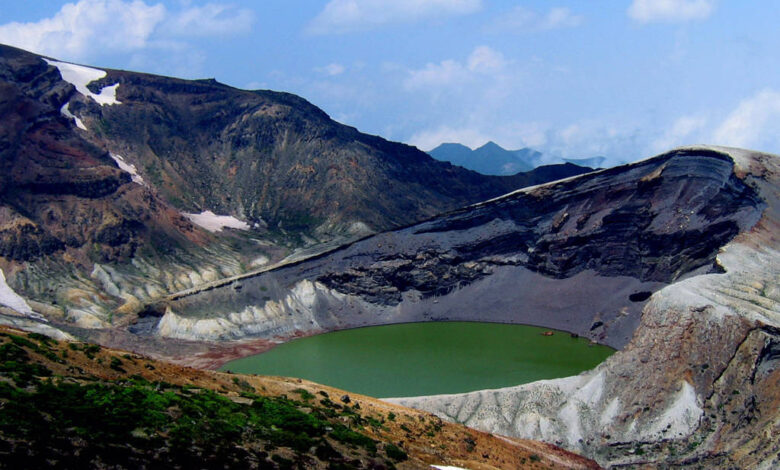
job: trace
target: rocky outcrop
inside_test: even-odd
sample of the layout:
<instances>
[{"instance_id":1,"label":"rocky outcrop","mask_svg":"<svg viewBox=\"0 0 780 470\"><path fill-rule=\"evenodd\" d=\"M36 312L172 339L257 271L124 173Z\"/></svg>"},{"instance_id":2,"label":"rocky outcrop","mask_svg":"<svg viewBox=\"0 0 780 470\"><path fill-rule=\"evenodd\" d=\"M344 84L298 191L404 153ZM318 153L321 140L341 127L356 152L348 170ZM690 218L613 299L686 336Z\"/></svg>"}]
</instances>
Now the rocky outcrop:
<instances>
[{"instance_id":1,"label":"rocky outcrop","mask_svg":"<svg viewBox=\"0 0 780 470\"><path fill-rule=\"evenodd\" d=\"M10 287L51 323L45 327L33 317L0 312L0 320L178 358L206 350L215 341L249 337L269 342L334 329L408 321L477 320L534 324L567 330L622 349L598 369L578 377L459 396L422 398L413 404L494 432L546 439L583 452L613 466L642 464L765 467L777 466L778 343L778 251L778 157L728 149L697 147L676 150L646 161L528 188L312 256L300 251L297 260L274 265L294 247L335 236L401 226L521 187L583 172L574 166L540 169L526 175L487 177L435 161L413 148L362 134L332 121L320 110L292 94L235 90L212 81L187 81L107 70L83 93L40 57L0 45L0 264ZM247 231L205 232L180 214L227 214ZM246 274L253 261L263 255L272 267ZM98 100L109 88L111 103Z\"/></svg>"},{"instance_id":2,"label":"rocky outcrop","mask_svg":"<svg viewBox=\"0 0 780 470\"><path fill-rule=\"evenodd\" d=\"M734 174L732 159L720 152L700 149L676 151L636 164L523 190L402 229L374 236L318 257L242 279L240 290L229 284L177 298L169 304L171 315L194 318L246 318L249 324L266 322L268 317L243 316L239 313L281 303L291 288L305 281L316 287L316 301L295 309L274 309L279 319L312 318L313 331L386 323L449 319L527 323L568 330L619 348L627 344L639 321L640 313L651 293L686 276L721 271L715 260L719 248L757 222L764 204L755 191ZM243 335L263 328L235 325L234 335Z\"/></svg>"},{"instance_id":3,"label":"rocky outcrop","mask_svg":"<svg viewBox=\"0 0 780 470\"><path fill-rule=\"evenodd\" d=\"M737 163L734 176L742 180L762 201L762 219L750 230L742 233L718 251L716 260L721 272L690 277L658 290L645 306L631 342L596 369L576 377L469 394L397 400L405 405L426 409L453 420L501 434L541 439L583 452L610 467L653 465L668 467L697 465L707 468L776 468L779 462L778 415L780 364L776 353L780 338L780 274L778 270L780 181L780 161L778 157L730 149L710 149L733 157Z\"/></svg>"},{"instance_id":4,"label":"rocky outcrop","mask_svg":"<svg viewBox=\"0 0 780 470\"><path fill-rule=\"evenodd\" d=\"M76 90L61 78L59 71L37 56L3 46L0 50L0 114L4 116L0 131L0 256L8 261L31 262L54 256L61 258L66 255L77 264L89 265L91 261L126 261L133 257L137 247L148 242L152 238L173 238L178 243L185 243L192 228L177 212L172 210L150 189L131 182L131 175L121 170L101 145L87 142L60 113L60 108Z\"/></svg>"}]
</instances>

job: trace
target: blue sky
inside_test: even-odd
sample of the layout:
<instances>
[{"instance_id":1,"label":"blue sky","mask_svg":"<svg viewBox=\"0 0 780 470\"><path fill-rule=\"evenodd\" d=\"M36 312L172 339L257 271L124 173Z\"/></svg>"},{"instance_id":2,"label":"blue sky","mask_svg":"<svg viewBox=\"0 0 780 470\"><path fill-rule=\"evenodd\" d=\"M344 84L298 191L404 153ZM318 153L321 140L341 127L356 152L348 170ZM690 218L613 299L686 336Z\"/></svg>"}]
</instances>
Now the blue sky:
<instances>
[{"instance_id":1,"label":"blue sky","mask_svg":"<svg viewBox=\"0 0 780 470\"><path fill-rule=\"evenodd\" d=\"M475 148L490 139L507 148L531 146L553 157L606 156L613 161L633 161L679 145L703 143L741 146L780 154L780 9L774 0L614 0L592 1L390 0L267 0L259 1L73 0L5 2L0 13L0 41L69 61L190 78L212 77L238 88L268 88L296 93L315 103L340 122L428 150L442 142L460 142Z\"/></svg>"}]
</instances>

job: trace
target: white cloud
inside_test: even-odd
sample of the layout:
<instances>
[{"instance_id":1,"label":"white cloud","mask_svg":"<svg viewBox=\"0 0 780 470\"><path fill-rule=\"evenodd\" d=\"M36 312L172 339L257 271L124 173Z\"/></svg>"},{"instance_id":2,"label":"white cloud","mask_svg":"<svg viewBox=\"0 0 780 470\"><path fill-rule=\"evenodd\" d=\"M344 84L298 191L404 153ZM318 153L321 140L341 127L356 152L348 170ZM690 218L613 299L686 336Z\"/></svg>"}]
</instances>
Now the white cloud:
<instances>
[{"instance_id":1,"label":"white cloud","mask_svg":"<svg viewBox=\"0 0 780 470\"><path fill-rule=\"evenodd\" d=\"M657 22L679 22L704 19L710 16L714 9L715 0L633 0L633 1L627 12L630 18L642 23Z\"/></svg>"},{"instance_id":2,"label":"white cloud","mask_svg":"<svg viewBox=\"0 0 780 470\"><path fill-rule=\"evenodd\" d=\"M408 75L403 86L408 90L415 90L429 88L437 88L464 84L474 80L481 74L487 74L495 76L504 70L508 62L501 53L486 46L478 46L472 52L464 63L450 59L444 60L439 63L429 63L421 69L408 71Z\"/></svg>"},{"instance_id":3,"label":"white cloud","mask_svg":"<svg viewBox=\"0 0 780 470\"><path fill-rule=\"evenodd\" d=\"M153 31L166 15L166 8L160 4L152 6L138 0L130 2L118 0L82 0L77 3L67 3L53 17L30 23L21 23L13 22L0 26L0 42L12 45L35 52L70 59L81 59L89 56L95 48L101 48L120 51L128 51L145 47Z\"/></svg>"},{"instance_id":4,"label":"white cloud","mask_svg":"<svg viewBox=\"0 0 780 470\"><path fill-rule=\"evenodd\" d=\"M65 60L84 60L116 53L130 53L150 48L177 49L185 48L177 37L232 34L248 31L253 20L251 13L247 10L238 10L215 3L170 12L162 3L148 4L142 0L81 0L75 3L66 3L54 16L34 22L22 23L14 22L0 25L0 42Z\"/></svg>"},{"instance_id":5,"label":"white cloud","mask_svg":"<svg viewBox=\"0 0 780 470\"><path fill-rule=\"evenodd\" d=\"M232 6L222 4L211 3L198 7L192 7L184 10L172 16L165 28L171 33L182 36L196 36L229 35L250 32L254 20L254 13L247 9L237 9Z\"/></svg>"},{"instance_id":6,"label":"white cloud","mask_svg":"<svg viewBox=\"0 0 780 470\"><path fill-rule=\"evenodd\" d=\"M336 63L332 63L325 66L315 68L316 72L329 76L335 76L343 74L346 70L344 66L340 64Z\"/></svg>"},{"instance_id":7,"label":"white cloud","mask_svg":"<svg viewBox=\"0 0 780 470\"><path fill-rule=\"evenodd\" d=\"M545 153L547 158L553 157L574 158L585 158L599 156L605 156L608 160L605 165L612 165L623 162L636 160L642 156L642 133L629 123L618 123L595 119L575 122L565 127L548 129L547 142L539 150Z\"/></svg>"},{"instance_id":8,"label":"white cloud","mask_svg":"<svg viewBox=\"0 0 780 470\"><path fill-rule=\"evenodd\" d=\"M331 0L310 24L308 29L310 33L317 34L342 33L365 30L389 24L400 23L409 23L427 19L469 14L480 10L482 6L482 0Z\"/></svg>"},{"instance_id":9,"label":"white cloud","mask_svg":"<svg viewBox=\"0 0 780 470\"><path fill-rule=\"evenodd\" d=\"M713 134L713 144L749 148L757 150L777 151L780 146L780 92L770 89L766 89L742 101L738 105L717 128Z\"/></svg>"},{"instance_id":10,"label":"white cloud","mask_svg":"<svg viewBox=\"0 0 780 470\"><path fill-rule=\"evenodd\" d=\"M561 7L556 7L543 14L533 11L519 5L501 17L495 22L494 28L502 32L533 32L564 28L575 27L579 25L583 20L582 16L574 14L569 8Z\"/></svg>"},{"instance_id":11,"label":"white cloud","mask_svg":"<svg viewBox=\"0 0 780 470\"><path fill-rule=\"evenodd\" d=\"M475 48L468 58L467 63L468 70L480 73L493 73L500 72L505 66L507 62L502 53L494 50L486 46L480 46Z\"/></svg>"},{"instance_id":12,"label":"white cloud","mask_svg":"<svg viewBox=\"0 0 780 470\"><path fill-rule=\"evenodd\" d=\"M441 62L439 64L429 63L422 69L409 71L409 76L404 82L405 88L409 90L420 89L430 87L438 87L461 83L468 78L468 71L463 65L456 61L448 59Z\"/></svg>"},{"instance_id":13,"label":"white cloud","mask_svg":"<svg viewBox=\"0 0 780 470\"><path fill-rule=\"evenodd\" d=\"M684 116L677 119L670 128L665 131L662 136L655 140L652 145L652 149L654 153L659 153L681 146L702 143L703 131L708 121L706 117L702 116Z\"/></svg>"}]
</instances>

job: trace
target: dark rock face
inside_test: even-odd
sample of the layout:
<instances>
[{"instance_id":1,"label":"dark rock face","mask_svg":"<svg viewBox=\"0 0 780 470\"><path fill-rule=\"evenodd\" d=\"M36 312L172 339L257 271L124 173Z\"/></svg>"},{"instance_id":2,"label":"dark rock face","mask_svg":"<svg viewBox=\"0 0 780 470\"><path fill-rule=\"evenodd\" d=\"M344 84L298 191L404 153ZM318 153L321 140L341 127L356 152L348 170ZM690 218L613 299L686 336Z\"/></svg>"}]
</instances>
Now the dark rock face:
<instances>
[{"instance_id":1,"label":"dark rock face","mask_svg":"<svg viewBox=\"0 0 780 470\"><path fill-rule=\"evenodd\" d=\"M56 238L45 232L38 227L32 225L26 224L15 230L8 229L0 231L0 256L16 261L30 261L43 256L49 255L64 248L64 243Z\"/></svg>"},{"instance_id":2,"label":"dark rock face","mask_svg":"<svg viewBox=\"0 0 780 470\"><path fill-rule=\"evenodd\" d=\"M499 221L510 221L517 228L478 242L454 247L458 255L467 259L522 253L528 259L520 263L533 271L555 278L566 278L585 270L593 270L604 276L626 275L645 281L672 282L681 275L706 265L712 265L717 249L739 233L739 214L760 204L754 191L731 174L731 161L721 155L701 153L694 155L678 154L655 158L659 173L634 180L648 166L640 165L622 174L627 168L611 170L557 185L555 192L521 194L428 224L415 233L433 233L460 232Z\"/></svg>"},{"instance_id":3,"label":"dark rock face","mask_svg":"<svg viewBox=\"0 0 780 470\"><path fill-rule=\"evenodd\" d=\"M435 160L416 148L367 135L332 120L321 110L295 95L270 91L242 91L211 81L187 81L128 72L112 71L98 83L105 85L119 83L118 98L123 105L102 107L76 95L73 107L94 134L92 140L115 150L136 164L142 175L178 208L192 212L208 209L291 232L302 231L324 236L348 230L353 222L362 222L375 231L398 227L523 187L582 173L589 170L575 165L559 165L506 177L491 177Z\"/></svg>"},{"instance_id":4,"label":"dark rock face","mask_svg":"<svg viewBox=\"0 0 780 470\"><path fill-rule=\"evenodd\" d=\"M242 281L243 291L227 293L228 286L176 301L176 312L198 311L227 300L225 313L239 311L245 306L263 304L254 291L272 283L286 289L304 279L364 303L339 310L331 301L321 303L320 326L345 327L364 323L440 319L462 319L529 323L566 329L619 347L629 341L643 305L652 292L691 273L718 272L715 257L719 248L758 221L763 205L754 190L734 175L732 159L717 152L700 150L669 153L644 162L599 172L517 193L438 217L417 225L371 237L324 256Z\"/></svg>"},{"instance_id":5,"label":"dark rock face","mask_svg":"<svg viewBox=\"0 0 780 470\"><path fill-rule=\"evenodd\" d=\"M754 222L760 202L753 190L731 174L732 162L721 155L679 153L658 158L647 164L603 172L556 184L554 191L523 192L472 208L468 208L401 231L384 235L386 242L378 243L377 256L363 261L352 261L348 271L322 274L317 280L338 291L370 296L373 286L392 286L399 292L414 289L426 295L443 295L457 284L469 283L490 273L491 266L518 265L548 277L560 279L569 278L583 271L592 270L602 276L628 276L644 281L671 283L683 275L699 268L715 270L714 259L717 249L735 236L748 220ZM426 237L425 249L408 240ZM678 195L676 200L668 200L669 195ZM359 245L372 245L372 239Z\"/></svg>"},{"instance_id":6,"label":"dark rock face","mask_svg":"<svg viewBox=\"0 0 780 470\"><path fill-rule=\"evenodd\" d=\"M131 183L130 175L120 170L99 143L90 143L75 132L72 123L60 115L60 109L75 92L71 85L61 80L59 72L45 63L40 57L3 46L0 50L0 114L4 117L0 126L0 257L17 262L32 262L72 248L80 250L72 255L87 266L90 261L115 261L132 257L136 247L152 232L166 233L183 238L173 226L180 216L165 212L163 203L147 189Z\"/></svg>"},{"instance_id":7,"label":"dark rock face","mask_svg":"<svg viewBox=\"0 0 780 470\"><path fill-rule=\"evenodd\" d=\"M205 241L205 234L193 234L193 226L178 215L178 210L197 212L208 209L220 214L232 214L253 225L294 236L305 231L323 240L346 232L393 228L527 185L585 172L585 168L563 164L505 178L489 177L433 160L415 148L364 134L331 120L324 112L297 96L269 91L241 91L210 80L189 81L113 70L104 78L88 85L95 91L118 82L119 105L101 106L61 79L59 71L39 56L0 44L0 209L0 256L18 261L33 261L68 248L81 249L82 262L129 260L139 247L187 246L187 240ZM110 157L108 151L121 155L143 175L146 186L135 185ZM87 125L88 131L81 131L60 111L65 105Z\"/></svg>"}]
</instances>

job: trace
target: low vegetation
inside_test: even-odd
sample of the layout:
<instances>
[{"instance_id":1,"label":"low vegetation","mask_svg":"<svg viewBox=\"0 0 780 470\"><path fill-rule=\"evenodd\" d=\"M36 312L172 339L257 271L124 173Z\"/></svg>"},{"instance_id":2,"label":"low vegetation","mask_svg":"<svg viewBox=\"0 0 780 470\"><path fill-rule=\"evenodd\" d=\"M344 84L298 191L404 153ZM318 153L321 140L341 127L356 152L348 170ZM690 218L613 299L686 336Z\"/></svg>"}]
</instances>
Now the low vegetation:
<instances>
[{"instance_id":1,"label":"low vegetation","mask_svg":"<svg viewBox=\"0 0 780 470\"><path fill-rule=\"evenodd\" d=\"M249 468L312 468L321 456L333 468L394 468L393 461L403 460L404 452L395 446L386 451L379 450L374 439L342 423L338 418L344 416L350 424L363 420L351 408L338 410L284 397L270 397L244 391L237 397L226 396L207 389L150 381L136 375L117 381L57 376L49 368L34 361L29 352L40 354L64 364L47 339L0 333L0 406L0 466L26 468L55 466L69 468L100 466L134 468L151 463L160 466L215 466L224 464ZM81 351L92 360L100 348L77 346L71 350ZM108 361L109 369L124 372L122 360L114 356ZM304 390L302 399L309 400L315 396Z\"/></svg>"},{"instance_id":2,"label":"low vegetation","mask_svg":"<svg viewBox=\"0 0 780 470\"><path fill-rule=\"evenodd\" d=\"M0 327L0 468L247 468L270 469L406 469L425 468L457 459L490 463L493 468L513 468L528 455L505 441L452 424L447 424L433 416L358 397L293 380L254 377L188 369L85 343L62 343L41 335L23 333ZM539 462L537 468L550 468L550 460Z\"/></svg>"}]
</instances>

